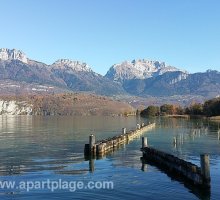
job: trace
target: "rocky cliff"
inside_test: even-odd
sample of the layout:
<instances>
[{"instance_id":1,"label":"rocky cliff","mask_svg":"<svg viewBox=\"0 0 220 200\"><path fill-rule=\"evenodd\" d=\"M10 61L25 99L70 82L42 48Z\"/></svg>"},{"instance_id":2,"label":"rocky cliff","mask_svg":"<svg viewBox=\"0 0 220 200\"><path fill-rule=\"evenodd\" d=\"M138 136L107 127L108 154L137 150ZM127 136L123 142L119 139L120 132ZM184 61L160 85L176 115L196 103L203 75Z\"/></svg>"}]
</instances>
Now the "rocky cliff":
<instances>
[{"instance_id":1,"label":"rocky cliff","mask_svg":"<svg viewBox=\"0 0 220 200\"><path fill-rule=\"evenodd\" d=\"M116 64L112 66L106 74L105 76L110 79L116 81L123 82L127 80L138 79L145 79L158 76L163 74L167 72L184 71L175 67L167 65L163 62L155 61L151 61L143 59L140 59L136 60L131 61L133 62L127 61L125 61L119 64Z\"/></svg>"},{"instance_id":2,"label":"rocky cliff","mask_svg":"<svg viewBox=\"0 0 220 200\"><path fill-rule=\"evenodd\" d=\"M6 48L1 48L0 51L0 60L4 60L2 61L9 60L18 60L23 62L24 63L28 63L28 61L27 57L22 51L14 49L11 50Z\"/></svg>"},{"instance_id":3,"label":"rocky cliff","mask_svg":"<svg viewBox=\"0 0 220 200\"><path fill-rule=\"evenodd\" d=\"M33 106L24 101L20 101L20 102L15 100L11 100L7 101L8 100L1 100L0 98L0 115L31 115L32 113L32 108Z\"/></svg>"}]
</instances>

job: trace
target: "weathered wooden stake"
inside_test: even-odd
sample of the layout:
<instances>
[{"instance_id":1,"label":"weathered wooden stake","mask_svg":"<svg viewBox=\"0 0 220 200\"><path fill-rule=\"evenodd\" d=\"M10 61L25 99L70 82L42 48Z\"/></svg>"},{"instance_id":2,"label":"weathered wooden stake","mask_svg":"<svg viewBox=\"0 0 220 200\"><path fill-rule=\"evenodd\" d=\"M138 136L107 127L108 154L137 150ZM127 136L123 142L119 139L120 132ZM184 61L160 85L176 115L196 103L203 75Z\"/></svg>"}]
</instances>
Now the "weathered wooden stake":
<instances>
[{"instance_id":1,"label":"weathered wooden stake","mask_svg":"<svg viewBox=\"0 0 220 200\"><path fill-rule=\"evenodd\" d=\"M92 133L89 137L89 146L90 150L92 150L95 144L95 137Z\"/></svg>"},{"instance_id":2,"label":"weathered wooden stake","mask_svg":"<svg viewBox=\"0 0 220 200\"><path fill-rule=\"evenodd\" d=\"M148 142L147 137L142 137L142 148L147 147L148 146Z\"/></svg>"},{"instance_id":3,"label":"weathered wooden stake","mask_svg":"<svg viewBox=\"0 0 220 200\"><path fill-rule=\"evenodd\" d=\"M182 137L181 140L182 138L181 142L183 145L184 141L184 135L182 133Z\"/></svg>"},{"instance_id":4,"label":"weathered wooden stake","mask_svg":"<svg viewBox=\"0 0 220 200\"><path fill-rule=\"evenodd\" d=\"M126 128L122 128L122 134L126 134Z\"/></svg>"},{"instance_id":5,"label":"weathered wooden stake","mask_svg":"<svg viewBox=\"0 0 220 200\"><path fill-rule=\"evenodd\" d=\"M220 140L220 130L218 130L218 140Z\"/></svg>"},{"instance_id":6,"label":"weathered wooden stake","mask_svg":"<svg viewBox=\"0 0 220 200\"><path fill-rule=\"evenodd\" d=\"M207 154L203 154L201 155L200 156L201 168L201 172L203 176L209 185L210 181L210 166L209 155Z\"/></svg>"},{"instance_id":7,"label":"weathered wooden stake","mask_svg":"<svg viewBox=\"0 0 220 200\"><path fill-rule=\"evenodd\" d=\"M90 159L89 162L89 170L90 172L94 172L95 169L94 164L94 159Z\"/></svg>"},{"instance_id":8,"label":"weathered wooden stake","mask_svg":"<svg viewBox=\"0 0 220 200\"><path fill-rule=\"evenodd\" d=\"M147 163L146 165L144 161L142 161L142 165L141 170L143 171L147 171Z\"/></svg>"},{"instance_id":9,"label":"weathered wooden stake","mask_svg":"<svg viewBox=\"0 0 220 200\"><path fill-rule=\"evenodd\" d=\"M173 137L173 144L176 145L177 143L177 138L175 137Z\"/></svg>"}]
</instances>

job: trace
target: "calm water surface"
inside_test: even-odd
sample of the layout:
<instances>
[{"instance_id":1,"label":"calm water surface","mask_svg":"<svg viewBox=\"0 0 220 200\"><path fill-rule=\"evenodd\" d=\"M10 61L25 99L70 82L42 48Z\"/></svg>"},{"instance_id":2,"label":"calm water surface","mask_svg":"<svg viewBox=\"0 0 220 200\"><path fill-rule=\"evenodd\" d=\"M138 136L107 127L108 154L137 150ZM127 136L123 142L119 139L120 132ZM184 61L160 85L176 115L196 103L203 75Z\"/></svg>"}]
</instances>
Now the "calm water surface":
<instances>
[{"instance_id":1,"label":"calm water surface","mask_svg":"<svg viewBox=\"0 0 220 200\"><path fill-rule=\"evenodd\" d=\"M75 181L113 181L114 185L114 190L99 189L91 190L85 189L71 192L67 189L51 191L47 189L32 190L28 192L17 188L13 189L8 189L4 188L0 189L0 199L36 200L61 199L129 199L197 199L220 199L220 142L218 139L218 124L200 120L170 119L143 119L136 117L44 117L19 116L0 116L0 181L14 181L17 183L23 181L44 181L48 179L52 180ZM95 133L97 139L101 139L116 135L121 132L121 128L134 129L136 124L140 122L148 122L156 121L157 125L155 129L144 134L148 137L148 141L149 145L173 154L200 166L200 153L209 153L211 160L211 192L206 192L189 187L169 177L154 166L148 165L143 165L140 160L141 154L139 150L141 146L141 139L137 138L127 145L123 146L118 150L98 160L85 161L83 152L85 143L88 143L88 138L91 133ZM182 138L180 143L174 146L172 141L174 136Z\"/></svg>"}]
</instances>

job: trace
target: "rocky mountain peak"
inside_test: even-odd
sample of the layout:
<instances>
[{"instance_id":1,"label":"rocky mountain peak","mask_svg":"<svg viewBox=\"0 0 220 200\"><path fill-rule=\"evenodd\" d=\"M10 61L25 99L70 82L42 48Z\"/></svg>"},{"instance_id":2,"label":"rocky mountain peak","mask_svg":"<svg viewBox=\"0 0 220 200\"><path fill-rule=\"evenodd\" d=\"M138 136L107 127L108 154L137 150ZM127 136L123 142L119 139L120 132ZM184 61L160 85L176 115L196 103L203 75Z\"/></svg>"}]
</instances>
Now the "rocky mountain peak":
<instances>
[{"instance_id":1,"label":"rocky mountain peak","mask_svg":"<svg viewBox=\"0 0 220 200\"><path fill-rule=\"evenodd\" d=\"M142 65L148 65L149 67L153 67L157 68L166 67L166 66L165 62L154 61L143 59L135 59L130 63L133 63L135 65L141 64Z\"/></svg>"},{"instance_id":2,"label":"rocky mountain peak","mask_svg":"<svg viewBox=\"0 0 220 200\"><path fill-rule=\"evenodd\" d=\"M58 60L54 63L52 64L53 68L66 69L70 68L71 69L75 71L91 72L92 72L92 70L88 64L80 62L81 61L74 61L67 59L60 59Z\"/></svg>"},{"instance_id":3,"label":"rocky mountain peak","mask_svg":"<svg viewBox=\"0 0 220 200\"><path fill-rule=\"evenodd\" d=\"M150 61L145 59L136 59L138 60L129 61L125 61L119 64L116 64L112 66L108 72L107 71L106 77L116 81L120 81L134 79L144 79L161 75L167 72L171 72L180 71L187 73L186 72L179 69L168 65L167 66L165 62L154 61Z\"/></svg>"},{"instance_id":4,"label":"rocky mountain peak","mask_svg":"<svg viewBox=\"0 0 220 200\"><path fill-rule=\"evenodd\" d=\"M0 60L6 61L7 60L18 60L24 63L28 63L28 59L27 57L22 51L14 49L1 48L0 51Z\"/></svg>"}]
</instances>

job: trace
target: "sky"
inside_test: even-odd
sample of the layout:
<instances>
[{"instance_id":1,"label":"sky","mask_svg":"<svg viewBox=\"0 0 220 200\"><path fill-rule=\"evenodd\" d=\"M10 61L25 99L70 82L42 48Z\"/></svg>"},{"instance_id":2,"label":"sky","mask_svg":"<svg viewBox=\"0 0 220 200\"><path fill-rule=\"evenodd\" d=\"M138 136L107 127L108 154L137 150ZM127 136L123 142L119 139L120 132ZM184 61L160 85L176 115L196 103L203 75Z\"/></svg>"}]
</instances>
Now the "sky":
<instances>
[{"instance_id":1,"label":"sky","mask_svg":"<svg viewBox=\"0 0 220 200\"><path fill-rule=\"evenodd\" d=\"M126 60L143 59L163 61L170 65L189 71L190 73L207 71L207 69L220 70L220 0L0 0L0 48L20 49L30 58L50 65L58 59L65 58L88 63L94 71L104 75L111 66L116 63L120 63Z\"/></svg>"}]
</instances>

